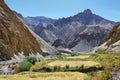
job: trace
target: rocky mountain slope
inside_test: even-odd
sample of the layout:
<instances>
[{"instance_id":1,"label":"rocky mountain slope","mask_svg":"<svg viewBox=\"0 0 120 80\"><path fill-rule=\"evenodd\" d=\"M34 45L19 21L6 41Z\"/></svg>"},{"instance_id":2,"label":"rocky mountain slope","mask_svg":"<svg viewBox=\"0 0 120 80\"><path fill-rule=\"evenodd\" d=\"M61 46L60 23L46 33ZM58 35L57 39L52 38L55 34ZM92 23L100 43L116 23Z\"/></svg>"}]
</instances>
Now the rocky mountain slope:
<instances>
[{"instance_id":1,"label":"rocky mountain slope","mask_svg":"<svg viewBox=\"0 0 120 80\"><path fill-rule=\"evenodd\" d=\"M19 13L15 11L13 12L20 18L33 30L34 30L34 27L38 26L36 25L41 25L45 26L51 23L53 23L57 20L55 19L49 18L42 16L33 17L27 16L29 17L24 17Z\"/></svg>"},{"instance_id":2,"label":"rocky mountain slope","mask_svg":"<svg viewBox=\"0 0 120 80\"><path fill-rule=\"evenodd\" d=\"M46 41L49 43L53 43L57 38L55 34L54 34L44 26L43 25L39 25L34 28L34 32L44 39Z\"/></svg>"},{"instance_id":3,"label":"rocky mountain slope","mask_svg":"<svg viewBox=\"0 0 120 80\"><path fill-rule=\"evenodd\" d=\"M69 48L73 50L83 52L90 51L93 47L97 46L102 39L111 29L114 23L114 22L107 20L93 13L92 12L92 11L88 9L80 13L78 13L78 14L67 18L63 18L56 21L54 21L56 22L50 25L47 25L47 30L51 31L52 34L56 34L55 35L57 38L52 45L58 48ZM44 40L44 37L43 38Z\"/></svg>"},{"instance_id":4,"label":"rocky mountain slope","mask_svg":"<svg viewBox=\"0 0 120 80\"><path fill-rule=\"evenodd\" d=\"M105 48L109 51L111 51L115 52L120 53L120 22L119 22L115 24L113 28L104 38L99 45L100 45L100 48Z\"/></svg>"},{"instance_id":5,"label":"rocky mountain slope","mask_svg":"<svg viewBox=\"0 0 120 80\"><path fill-rule=\"evenodd\" d=\"M86 51L90 51L93 47L97 46L102 39L111 29L114 24L114 22L112 21L110 21L99 16L93 13L90 9L88 9L84 10L84 11L77 14L76 15L65 18L63 18L56 20L53 22L47 25L43 25L39 24L32 29L32 30L53 46L54 46L59 49L64 48L68 48L73 50L82 52Z\"/></svg>"},{"instance_id":6,"label":"rocky mountain slope","mask_svg":"<svg viewBox=\"0 0 120 80\"><path fill-rule=\"evenodd\" d=\"M39 37L24 24L23 23L22 21L18 19L14 13L8 8L4 1L5 0L0 0L0 60L4 60L11 59L11 57L12 57L16 54L23 52L24 55L29 55L31 53L35 54L38 53L42 55L46 55L47 52L48 53L53 53L53 54L57 51L50 46L43 40ZM46 53L44 53L45 51Z\"/></svg>"}]
</instances>

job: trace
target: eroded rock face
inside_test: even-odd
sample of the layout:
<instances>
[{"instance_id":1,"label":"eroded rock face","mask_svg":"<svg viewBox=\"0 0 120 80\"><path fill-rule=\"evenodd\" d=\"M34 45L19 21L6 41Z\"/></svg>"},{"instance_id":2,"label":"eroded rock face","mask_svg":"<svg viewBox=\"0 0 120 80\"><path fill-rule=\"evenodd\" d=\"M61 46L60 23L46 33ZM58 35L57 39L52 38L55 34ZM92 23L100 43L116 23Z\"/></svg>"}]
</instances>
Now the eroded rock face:
<instances>
[{"instance_id":1,"label":"eroded rock face","mask_svg":"<svg viewBox=\"0 0 120 80\"><path fill-rule=\"evenodd\" d=\"M4 2L4 0L0 0L0 56L1 60L3 60L10 59L13 55L18 53L19 52L24 52L24 55L28 55L30 53L39 53L43 55L44 54L40 48L40 44L37 42L36 38L32 35L28 29L14 14L7 6Z\"/></svg>"},{"instance_id":2,"label":"eroded rock face","mask_svg":"<svg viewBox=\"0 0 120 80\"><path fill-rule=\"evenodd\" d=\"M102 44L107 41L109 40L110 41L106 44L109 46L112 44L113 44L119 40L120 40L120 22L118 22L113 28L104 38L101 42L100 44Z\"/></svg>"},{"instance_id":3,"label":"eroded rock face","mask_svg":"<svg viewBox=\"0 0 120 80\"><path fill-rule=\"evenodd\" d=\"M112 30L106 35L99 45L99 46L103 46L104 43L104 46L106 46L108 51L112 51L115 52L120 53L120 22L116 23Z\"/></svg>"}]
</instances>

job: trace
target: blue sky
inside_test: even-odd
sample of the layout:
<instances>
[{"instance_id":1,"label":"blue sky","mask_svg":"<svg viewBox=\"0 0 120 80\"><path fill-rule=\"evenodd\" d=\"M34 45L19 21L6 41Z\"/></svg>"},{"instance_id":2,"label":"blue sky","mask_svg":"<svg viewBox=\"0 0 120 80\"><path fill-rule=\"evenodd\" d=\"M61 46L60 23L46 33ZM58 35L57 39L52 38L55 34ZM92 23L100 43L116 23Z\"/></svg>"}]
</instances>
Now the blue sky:
<instances>
[{"instance_id":1,"label":"blue sky","mask_svg":"<svg viewBox=\"0 0 120 80\"><path fill-rule=\"evenodd\" d=\"M81 12L86 9L91 9L93 12L94 13L103 17L110 20L115 21L120 21L120 0L5 0L5 1L11 9L16 11L20 13L24 16L44 16L53 18L58 19L56 18L67 17L72 16L80 12Z\"/></svg>"}]
</instances>

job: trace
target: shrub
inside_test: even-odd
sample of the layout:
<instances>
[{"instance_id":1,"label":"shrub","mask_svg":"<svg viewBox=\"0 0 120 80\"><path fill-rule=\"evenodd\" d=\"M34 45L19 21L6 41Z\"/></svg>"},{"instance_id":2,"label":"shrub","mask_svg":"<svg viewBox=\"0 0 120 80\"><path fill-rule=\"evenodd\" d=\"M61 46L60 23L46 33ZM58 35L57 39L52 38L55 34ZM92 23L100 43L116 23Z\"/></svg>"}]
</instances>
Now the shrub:
<instances>
[{"instance_id":1,"label":"shrub","mask_svg":"<svg viewBox=\"0 0 120 80\"><path fill-rule=\"evenodd\" d=\"M41 72L52 72L54 70L48 66L43 66L38 70Z\"/></svg>"},{"instance_id":2,"label":"shrub","mask_svg":"<svg viewBox=\"0 0 120 80\"><path fill-rule=\"evenodd\" d=\"M78 66L74 67L77 69L80 67Z\"/></svg>"},{"instance_id":3,"label":"shrub","mask_svg":"<svg viewBox=\"0 0 120 80\"><path fill-rule=\"evenodd\" d=\"M64 67L67 69L69 69L70 66L68 64Z\"/></svg>"},{"instance_id":4,"label":"shrub","mask_svg":"<svg viewBox=\"0 0 120 80\"><path fill-rule=\"evenodd\" d=\"M83 64L79 67L83 69L84 68L84 64Z\"/></svg>"},{"instance_id":5,"label":"shrub","mask_svg":"<svg viewBox=\"0 0 120 80\"><path fill-rule=\"evenodd\" d=\"M59 65L57 70L60 71L61 71L61 67Z\"/></svg>"},{"instance_id":6,"label":"shrub","mask_svg":"<svg viewBox=\"0 0 120 80\"><path fill-rule=\"evenodd\" d=\"M97 61L102 61L106 60L105 55L101 54L99 55L97 55L95 59Z\"/></svg>"},{"instance_id":7,"label":"shrub","mask_svg":"<svg viewBox=\"0 0 120 80\"><path fill-rule=\"evenodd\" d=\"M57 71L57 68L59 67L55 66L53 67L53 71Z\"/></svg>"},{"instance_id":8,"label":"shrub","mask_svg":"<svg viewBox=\"0 0 120 80\"><path fill-rule=\"evenodd\" d=\"M54 66L53 69L54 73L56 71L61 71L61 67L59 66Z\"/></svg>"},{"instance_id":9,"label":"shrub","mask_svg":"<svg viewBox=\"0 0 120 80\"><path fill-rule=\"evenodd\" d=\"M19 65L19 71L21 72L25 71L29 71L32 65L30 62L26 61L25 62L21 62Z\"/></svg>"},{"instance_id":10,"label":"shrub","mask_svg":"<svg viewBox=\"0 0 120 80\"><path fill-rule=\"evenodd\" d=\"M76 56L76 54L74 53L72 53L71 56Z\"/></svg>"},{"instance_id":11,"label":"shrub","mask_svg":"<svg viewBox=\"0 0 120 80\"><path fill-rule=\"evenodd\" d=\"M37 60L35 57L26 57L26 59L24 60L28 61L34 65Z\"/></svg>"}]
</instances>

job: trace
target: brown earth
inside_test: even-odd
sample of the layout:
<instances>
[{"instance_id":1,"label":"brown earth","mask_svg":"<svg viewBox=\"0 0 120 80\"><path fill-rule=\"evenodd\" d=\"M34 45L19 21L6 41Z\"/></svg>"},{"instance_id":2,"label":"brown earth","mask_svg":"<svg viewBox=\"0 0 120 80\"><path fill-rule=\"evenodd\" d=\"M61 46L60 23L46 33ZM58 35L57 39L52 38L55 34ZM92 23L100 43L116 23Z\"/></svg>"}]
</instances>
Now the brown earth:
<instances>
[{"instance_id":1,"label":"brown earth","mask_svg":"<svg viewBox=\"0 0 120 80\"><path fill-rule=\"evenodd\" d=\"M30 53L37 53L37 52L43 55L44 54L40 48L40 46L36 39L30 32L26 26L18 19L15 15L7 6L4 1L5 0L0 0L0 56L1 60L3 60L10 59L13 55L18 53L19 52L24 52L24 55L28 55Z\"/></svg>"},{"instance_id":2,"label":"brown earth","mask_svg":"<svg viewBox=\"0 0 120 80\"><path fill-rule=\"evenodd\" d=\"M109 40L110 41L106 44L109 46L112 44L113 44L119 40L120 40L120 22L116 23L116 24L113 28L104 38L99 45L100 45L104 43Z\"/></svg>"}]
</instances>

